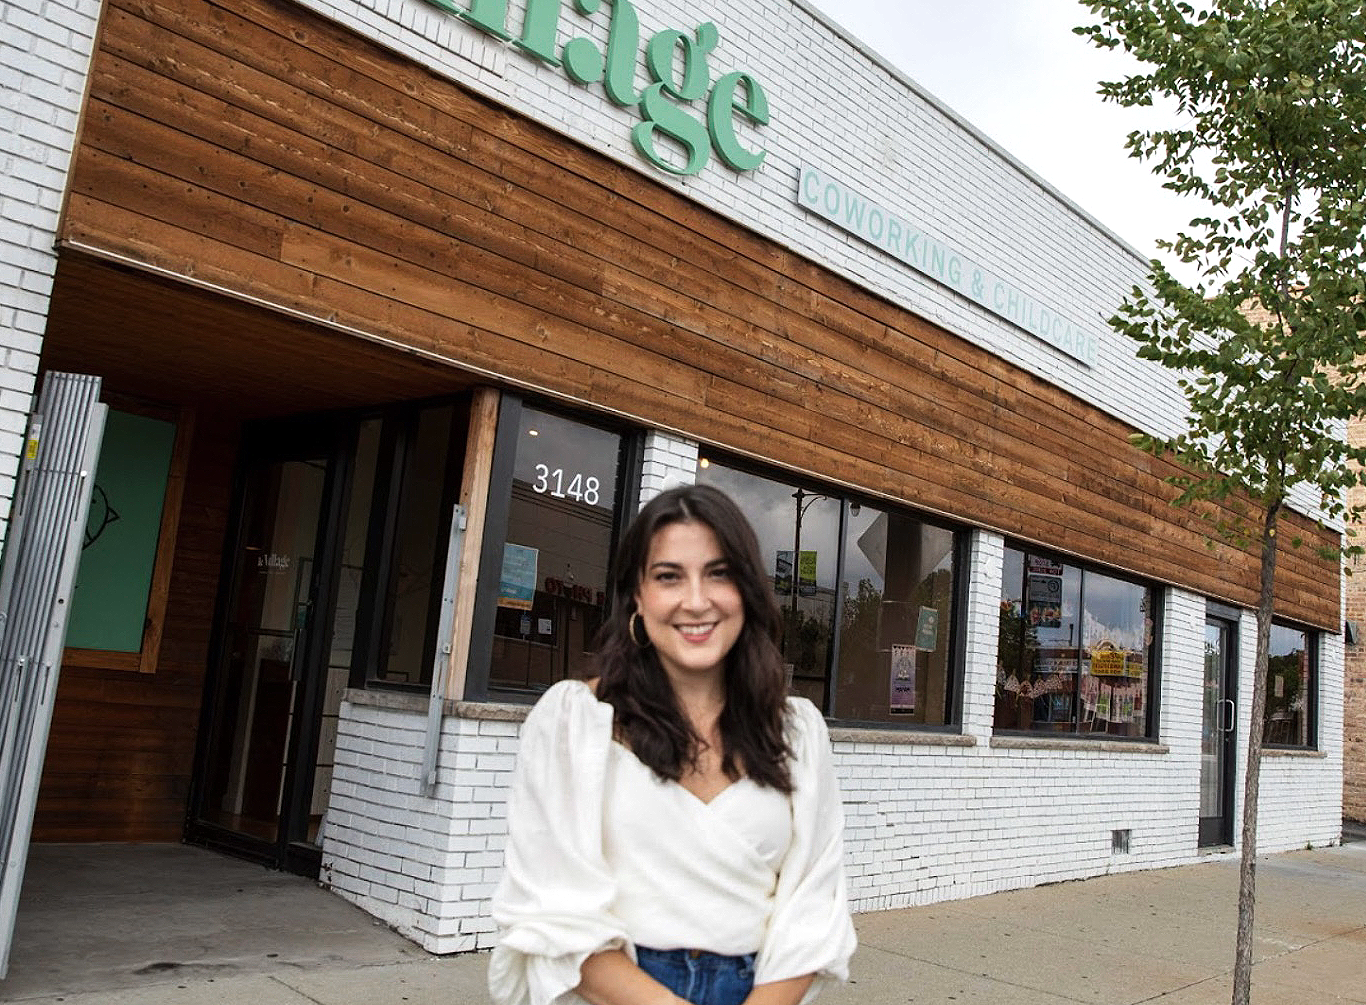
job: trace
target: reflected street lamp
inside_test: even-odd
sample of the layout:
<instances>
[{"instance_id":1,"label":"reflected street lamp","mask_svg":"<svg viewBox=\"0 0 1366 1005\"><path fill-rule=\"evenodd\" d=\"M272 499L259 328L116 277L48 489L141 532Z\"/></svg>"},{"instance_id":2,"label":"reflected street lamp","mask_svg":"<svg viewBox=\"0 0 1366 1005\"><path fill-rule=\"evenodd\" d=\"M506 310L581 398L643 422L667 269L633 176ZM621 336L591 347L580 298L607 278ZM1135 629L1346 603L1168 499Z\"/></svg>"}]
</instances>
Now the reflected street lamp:
<instances>
[{"instance_id":1,"label":"reflected street lamp","mask_svg":"<svg viewBox=\"0 0 1366 1005\"><path fill-rule=\"evenodd\" d=\"M802 523L805 513L813 503L821 499L830 499L827 495L807 492L799 487L792 496L796 502L796 513L790 582L790 596L791 630L795 632L797 616L798 574L801 552L800 548Z\"/></svg>"}]
</instances>

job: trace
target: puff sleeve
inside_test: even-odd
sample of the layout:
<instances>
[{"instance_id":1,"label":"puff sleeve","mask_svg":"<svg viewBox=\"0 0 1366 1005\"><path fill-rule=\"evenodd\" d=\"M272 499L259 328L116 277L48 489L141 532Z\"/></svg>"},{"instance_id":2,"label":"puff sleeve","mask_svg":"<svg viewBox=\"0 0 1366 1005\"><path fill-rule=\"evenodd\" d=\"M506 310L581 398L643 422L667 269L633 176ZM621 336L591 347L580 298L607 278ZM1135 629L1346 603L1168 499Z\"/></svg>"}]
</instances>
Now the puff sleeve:
<instances>
[{"instance_id":1,"label":"puff sleeve","mask_svg":"<svg viewBox=\"0 0 1366 1005\"><path fill-rule=\"evenodd\" d=\"M612 725L612 708L599 702L583 682L565 681L552 686L538 701L523 725L508 811L508 839L503 876L492 899L492 916L501 933L489 965L489 990L497 1005L568 1005L582 1001L573 991L580 981L580 966L590 954L618 947L632 952L622 925L609 909L615 894L614 880L603 859L602 836L604 785Z\"/></svg>"},{"instance_id":2,"label":"puff sleeve","mask_svg":"<svg viewBox=\"0 0 1366 1005\"><path fill-rule=\"evenodd\" d=\"M793 698L789 700L791 719L789 738L793 749L792 782L793 840L782 863L776 887L773 913L756 962L756 983L761 984L814 973L818 976L803 1001L810 1001L825 986L848 979L848 966L857 942L848 905L843 855L843 808L834 771L827 727L819 711L807 699Z\"/></svg>"}]
</instances>

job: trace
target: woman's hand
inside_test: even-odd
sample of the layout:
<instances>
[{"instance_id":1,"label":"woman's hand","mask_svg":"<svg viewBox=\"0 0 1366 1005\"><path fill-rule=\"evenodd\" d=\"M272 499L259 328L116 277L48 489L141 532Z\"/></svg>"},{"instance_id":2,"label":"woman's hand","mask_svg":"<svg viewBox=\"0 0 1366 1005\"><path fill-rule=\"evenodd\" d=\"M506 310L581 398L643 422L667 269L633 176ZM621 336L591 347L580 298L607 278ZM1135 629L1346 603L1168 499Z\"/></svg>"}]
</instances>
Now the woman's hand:
<instances>
[{"instance_id":1,"label":"woman's hand","mask_svg":"<svg viewBox=\"0 0 1366 1005\"><path fill-rule=\"evenodd\" d=\"M815 979L815 975L802 976L755 986L745 1000L745 1005L798 1005Z\"/></svg>"},{"instance_id":2,"label":"woman's hand","mask_svg":"<svg viewBox=\"0 0 1366 1005\"><path fill-rule=\"evenodd\" d=\"M581 981L574 991L592 1005L689 1005L686 1001L641 970L623 950L607 950L589 956L582 965L580 971Z\"/></svg>"}]
</instances>

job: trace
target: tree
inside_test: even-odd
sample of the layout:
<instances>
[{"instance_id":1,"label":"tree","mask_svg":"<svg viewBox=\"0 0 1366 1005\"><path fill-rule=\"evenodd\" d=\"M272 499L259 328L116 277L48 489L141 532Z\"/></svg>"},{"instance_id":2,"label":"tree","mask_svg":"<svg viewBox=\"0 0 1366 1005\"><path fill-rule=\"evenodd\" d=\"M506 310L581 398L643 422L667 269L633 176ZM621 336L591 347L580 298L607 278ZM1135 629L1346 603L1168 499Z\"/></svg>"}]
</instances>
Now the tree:
<instances>
[{"instance_id":1,"label":"tree","mask_svg":"<svg viewBox=\"0 0 1366 1005\"><path fill-rule=\"evenodd\" d=\"M1366 222L1366 13L1362 0L1081 0L1099 23L1074 29L1102 49L1122 48L1137 60L1138 71L1100 86L1102 97L1126 107L1172 102L1178 125L1129 135L1129 154L1150 163L1167 188L1203 201L1187 230L1158 245L1195 274L1194 286L1176 280L1161 261L1152 261L1148 288L1135 288L1110 324L1138 343L1138 356L1178 370L1190 417L1179 436L1136 436L1140 447L1176 458L1190 474L1178 479L1180 504L1220 503L1219 532L1236 543L1261 547L1256 657L1242 824L1242 850L1233 1003L1247 1005L1250 995L1258 797L1270 634L1280 519L1294 492L1307 492L1326 519L1354 519L1344 491L1361 482L1366 450L1349 447L1342 432L1348 419L1366 413L1362 359L1366 323L1363 227ZM1358 551L1349 534L1343 550Z\"/></svg>"}]
</instances>

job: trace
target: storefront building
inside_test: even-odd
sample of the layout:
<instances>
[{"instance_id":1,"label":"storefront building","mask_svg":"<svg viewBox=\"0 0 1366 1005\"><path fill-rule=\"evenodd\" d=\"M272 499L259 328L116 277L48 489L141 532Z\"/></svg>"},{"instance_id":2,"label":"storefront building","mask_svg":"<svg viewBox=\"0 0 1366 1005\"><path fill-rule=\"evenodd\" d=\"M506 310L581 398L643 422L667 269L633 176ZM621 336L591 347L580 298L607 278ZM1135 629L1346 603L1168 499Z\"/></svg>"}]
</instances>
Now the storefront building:
<instances>
[{"instance_id":1,"label":"storefront building","mask_svg":"<svg viewBox=\"0 0 1366 1005\"><path fill-rule=\"evenodd\" d=\"M4 449L11 486L30 389L43 370L98 374L112 410L34 828L35 840L189 840L309 873L437 953L488 947L487 900L500 867L505 798L525 705L552 681L583 672L604 605L611 544L642 498L675 481L708 480L741 499L771 560L794 685L828 714L847 805L851 897L864 912L1233 852L1248 730L1266 735L1259 849L1272 852L1341 837L1343 651L1340 571L1305 547L1282 556L1268 720L1250 723L1256 556L1206 539L1205 514L1171 508L1170 466L1131 447L1130 433L1179 429L1182 401L1171 376L1137 359L1103 322L1145 270L1138 256L979 134L798 0L239 0L41 0L8 6L3 70L26 94L7 138L0 277L19 307L5 314ZM1292 515L1295 535L1333 544L1339 530Z\"/></svg>"}]
</instances>

